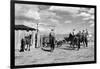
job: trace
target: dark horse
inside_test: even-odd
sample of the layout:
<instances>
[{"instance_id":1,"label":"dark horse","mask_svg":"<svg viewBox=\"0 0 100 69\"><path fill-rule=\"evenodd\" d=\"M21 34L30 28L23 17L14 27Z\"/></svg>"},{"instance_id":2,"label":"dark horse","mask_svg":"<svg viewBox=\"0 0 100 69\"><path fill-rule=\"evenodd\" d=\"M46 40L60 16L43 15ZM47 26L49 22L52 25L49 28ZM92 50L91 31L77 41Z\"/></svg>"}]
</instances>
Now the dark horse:
<instances>
[{"instance_id":1,"label":"dark horse","mask_svg":"<svg viewBox=\"0 0 100 69\"><path fill-rule=\"evenodd\" d=\"M87 37L87 33L81 34L80 35L79 33L75 35L79 37L79 42L82 43L83 43L84 48L85 46L88 47L88 42Z\"/></svg>"},{"instance_id":2,"label":"dark horse","mask_svg":"<svg viewBox=\"0 0 100 69\"><path fill-rule=\"evenodd\" d=\"M65 37L64 39L68 42L69 42L71 47L74 49L75 49L75 45L78 51L80 48L80 40L78 36L76 35L72 35L70 32L69 37Z\"/></svg>"},{"instance_id":3,"label":"dark horse","mask_svg":"<svg viewBox=\"0 0 100 69\"><path fill-rule=\"evenodd\" d=\"M65 37L64 39L69 43L70 41L70 47L71 45L74 49L75 44L79 50L80 47L80 43L83 43L84 47L86 45L87 48L88 44L87 36L81 35L79 33L75 35L72 35L70 32L69 37Z\"/></svg>"},{"instance_id":4,"label":"dark horse","mask_svg":"<svg viewBox=\"0 0 100 69\"><path fill-rule=\"evenodd\" d=\"M28 35L30 36L25 36L25 42L26 48L24 49L30 51L30 46L32 45L31 42L32 35Z\"/></svg>"},{"instance_id":5,"label":"dark horse","mask_svg":"<svg viewBox=\"0 0 100 69\"><path fill-rule=\"evenodd\" d=\"M65 38L64 40L58 40L60 41L56 40L55 41L56 47L60 47L66 42Z\"/></svg>"}]
</instances>

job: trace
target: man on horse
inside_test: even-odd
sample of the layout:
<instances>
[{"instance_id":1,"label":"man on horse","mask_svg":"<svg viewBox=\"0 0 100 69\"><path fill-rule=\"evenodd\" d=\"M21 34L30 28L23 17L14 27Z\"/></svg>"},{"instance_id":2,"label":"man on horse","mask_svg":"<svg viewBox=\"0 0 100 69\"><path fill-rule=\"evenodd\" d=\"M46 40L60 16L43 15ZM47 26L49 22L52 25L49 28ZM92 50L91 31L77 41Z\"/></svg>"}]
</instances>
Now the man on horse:
<instances>
[{"instance_id":1,"label":"man on horse","mask_svg":"<svg viewBox=\"0 0 100 69\"><path fill-rule=\"evenodd\" d=\"M73 29L72 33L69 34L69 38L68 39L70 42L70 47L71 45L73 49L74 49L76 45L79 51L80 46L79 48L79 38L78 37L75 29Z\"/></svg>"},{"instance_id":2,"label":"man on horse","mask_svg":"<svg viewBox=\"0 0 100 69\"><path fill-rule=\"evenodd\" d=\"M77 30L73 29L72 33L73 37L76 33L75 31Z\"/></svg>"}]
</instances>

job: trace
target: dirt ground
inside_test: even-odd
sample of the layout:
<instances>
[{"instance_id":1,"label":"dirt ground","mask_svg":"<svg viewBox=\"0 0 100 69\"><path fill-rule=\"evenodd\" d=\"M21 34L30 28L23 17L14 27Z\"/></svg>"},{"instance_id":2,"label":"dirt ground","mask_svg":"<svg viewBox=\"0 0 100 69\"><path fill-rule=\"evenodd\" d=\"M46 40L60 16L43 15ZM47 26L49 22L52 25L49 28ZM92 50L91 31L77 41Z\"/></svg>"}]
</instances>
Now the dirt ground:
<instances>
[{"instance_id":1,"label":"dirt ground","mask_svg":"<svg viewBox=\"0 0 100 69\"><path fill-rule=\"evenodd\" d=\"M71 49L68 44L64 44L64 45L58 48L54 48L56 49L52 52L49 52L45 51L40 48L35 49L31 48L31 51L20 52L16 50L15 53L15 63L16 67L18 65L24 65L39 64L43 64L58 63L62 63L66 62L67 63L72 62L76 62L89 61L93 61L94 59L94 43L93 42L89 42L89 43L88 47L81 46L80 50L79 51Z\"/></svg>"}]
</instances>

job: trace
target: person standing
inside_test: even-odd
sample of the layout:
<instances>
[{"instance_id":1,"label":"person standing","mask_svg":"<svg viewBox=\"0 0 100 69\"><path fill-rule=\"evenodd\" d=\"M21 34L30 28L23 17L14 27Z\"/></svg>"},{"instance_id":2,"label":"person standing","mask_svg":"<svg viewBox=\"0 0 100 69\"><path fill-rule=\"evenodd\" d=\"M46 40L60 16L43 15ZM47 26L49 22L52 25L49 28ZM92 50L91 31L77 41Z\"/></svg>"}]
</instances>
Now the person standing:
<instances>
[{"instance_id":1,"label":"person standing","mask_svg":"<svg viewBox=\"0 0 100 69\"><path fill-rule=\"evenodd\" d=\"M89 34L87 28L85 31L85 37L86 47L88 47L88 36Z\"/></svg>"},{"instance_id":2,"label":"person standing","mask_svg":"<svg viewBox=\"0 0 100 69\"><path fill-rule=\"evenodd\" d=\"M51 50L52 53L55 47L55 39L54 35L55 37L54 30L52 28L51 31L49 35L49 39Z\"/></svg>"},{"instance_id":3,"label":"person standing","mask_svg":"<svg viewBox=\"0 0 100 69\"><path fill-rule=\"evenodd\" d=\"M78 47L80 50L80 44L82 40L82 34L80 30L77 35L78 37L79 43L78 41L79 45L78 43Z\"/></svg>"},{"instance_id":4,"label":"person standing","mask_svg":"<svg viewBox=\"0 0 100 69\"><path fill-rule=\"evenodd\" d=\"M82 35L83 43L86 44L86 48L88 45L88 40L87 39L88 33L87 29L85 30L83 30Z\"/></svg>"},{"instance_id":5,"label":"person standing","mask_svg":"<svg viewBox=\"0 0 100 69\"><path fill-rule=\"evenodd\" d=\"M20 52L24 52L24 48L25 44L24 38L22 38L21 41L21 47Z\"/></svg>"}]
</instances>

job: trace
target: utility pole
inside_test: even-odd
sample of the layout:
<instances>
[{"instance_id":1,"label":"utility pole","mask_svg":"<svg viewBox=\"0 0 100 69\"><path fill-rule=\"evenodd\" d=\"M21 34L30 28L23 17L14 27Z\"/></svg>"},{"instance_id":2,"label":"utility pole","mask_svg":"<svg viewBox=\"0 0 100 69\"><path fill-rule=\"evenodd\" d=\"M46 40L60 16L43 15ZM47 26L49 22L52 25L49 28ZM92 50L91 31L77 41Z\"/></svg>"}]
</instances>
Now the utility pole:
<instances>
[{"instance_id":1,"label":"utility pole","mask_svg":"<svg viewBox=\"0 0 100 69\"><path fill-rule=\"evenodd\" d=\"M38 24L40 23L37 23L37 30L35 36L35 48L37 48L38 42L37 43L38 39Z\"/></svg>"}]
</instances>

